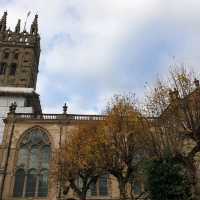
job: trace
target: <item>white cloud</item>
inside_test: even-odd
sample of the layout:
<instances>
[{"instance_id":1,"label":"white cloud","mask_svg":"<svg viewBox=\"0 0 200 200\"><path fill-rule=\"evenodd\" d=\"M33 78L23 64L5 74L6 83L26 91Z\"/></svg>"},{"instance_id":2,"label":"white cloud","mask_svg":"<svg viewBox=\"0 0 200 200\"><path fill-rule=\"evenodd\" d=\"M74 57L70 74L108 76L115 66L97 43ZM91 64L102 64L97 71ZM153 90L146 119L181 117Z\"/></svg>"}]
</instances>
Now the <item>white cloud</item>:
<instances>
[{"instance_id":1,"label":"white cloud","mask_svg":"<svg viewBox=\"0 0 200 200\"><path fill-rule=\"evenodd\" d=\"M22 0L12 0L7 3L2 2L1 11L8 10L8 23L13 27L17 21L16 17L21 17L24 22L27 11L32 10L32 15L28 20L28 28L35 12L39 14L39 30L41 34L41 42L42 52L40 64L40 73L38 83L38 90L41 95L43 105L46 111L60 111L59 106L54 104L60 104L67 94L70 100L71 112L87 112L91 113L101 110L104 100L109 96L116 92L127 90L127 84L129 85L128 89L137 91L141 94L144 83L137 84L136 81L148 77L147 72L150 78L159 71L164 74L171 56L175 56L179 59L183 60L190 60L195 67L200 60L197 53L200 49L197 42L200 34L199 10L200 2L193 0L147 0L57 0L36 0L32 1ZM166 52L167 55L160 55L157 59L155 51L155 66L161 66L149 71L148 66L137 66L133 69L127 70L126 74L119 74L127 67L125 62L115 64L117 59L121 56L121 51L125 51L124 46L125 42L132 60L136 59L145 60L148 54L138 55L137 53L139 46L143 41L140 37L146 27L150 27L152 22L155 24L157 20L157 29L165 27L167 32L164 36L163 43L175 35L181 35L181 31L187 33L182 42L175 45L176 48L171 52ZM147 47L151 37L147 41L144 37ZM162 37L162 35L154 36L154 40L158 37ZM164 34L161 29L158 33ZM149 37L153 33L149 32ZM88 94L85 96L83 91ZM95 95L87 95L90 93ZM144 74L138 74L144 72Z\"/></svg>"}]
</instances>

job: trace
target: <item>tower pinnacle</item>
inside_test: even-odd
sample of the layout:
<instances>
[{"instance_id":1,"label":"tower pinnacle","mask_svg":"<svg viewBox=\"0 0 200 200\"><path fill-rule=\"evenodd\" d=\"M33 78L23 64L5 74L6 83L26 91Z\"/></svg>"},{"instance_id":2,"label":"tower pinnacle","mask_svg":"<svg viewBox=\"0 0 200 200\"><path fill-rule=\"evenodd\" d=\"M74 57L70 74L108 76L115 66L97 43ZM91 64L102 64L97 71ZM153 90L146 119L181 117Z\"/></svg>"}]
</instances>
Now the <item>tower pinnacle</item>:
<instances>
[{"instance_id":1,"label":"tower pinnacle","mask_svg":"<svg viewBox=\"0 0 200 200\"><path fill-rule=\"evenodd\" d=\"M19 18L17 24L15 28L15 33L20 33L20 28L21 20Z\"/></svg>"},{"instance_id":2,"label":"tower pinnacle","mask_svg":"<svg viewBox=\"0 0 200 200\"><path fill-rule=\"evenodd\" d=\"M36 14L33 22L32 23L30 31L31 34L38 34L38 15Z\"/></svg>"},{"instance_id":3,"label":"tower pinnacle","mask_svg":"<svg viewBox=\"0 0 200 200\"><path fill-rule=\"evenodd\" d=\"M4 12L4 13L0 21L0 29L1 33L2 31L6 31L6 26L7 16L7 12Z\"/></svg>"}]
</instances>

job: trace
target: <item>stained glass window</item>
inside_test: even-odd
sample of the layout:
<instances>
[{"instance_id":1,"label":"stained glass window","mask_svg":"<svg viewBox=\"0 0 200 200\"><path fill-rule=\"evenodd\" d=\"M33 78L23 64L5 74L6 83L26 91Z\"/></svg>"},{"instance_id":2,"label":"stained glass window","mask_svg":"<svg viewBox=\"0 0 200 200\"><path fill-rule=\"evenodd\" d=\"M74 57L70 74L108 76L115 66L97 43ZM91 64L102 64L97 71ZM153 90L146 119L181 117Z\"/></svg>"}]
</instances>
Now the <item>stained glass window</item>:
<instances>
[{"instance_id":1,"label":"stained glass window","mask_svg":"<svg viewBox=\"0 0 200 200\"><path fill-rule=\"evenodd\" d=\"M21 147L19 151L19 156L17 157L19 157L17 162L17 166L19 167L23 167L26 168L27 167L28 157L29 155L29 151L28 147L24 145L24 146Z\"/></svg>"},{"instance_id":2,"label":"stained glass window","mask_svg":"<svg viewBox=\"0 0 200 200\"><path fill-rule=\"evenodd\" d=\"M48 190L48 171L46 170L42 170L40 175L39 178L39 182L38 195L39 197L43 197L47 196Z\"/></svg>"},{"instance_id":3,"label":"stained glass window","mask_svg":"<svg viewBox=\"0 0 200 200\"><path fill-rule=\"evenodd\" d=\"M34 129L25 135L21 143L21 146L18 153L17 168L15 176L15 182L14 187L13 196L18 197L46 197L48 194L48 174L50 155L51 150L50 149L50 145L48 137L45 133L38 129Z\"/></svg>"},{"instance_id":4,"label":"stained glass window","mask_svg":"<svg viewBox=\"0 0 200 200\"><path fill-rule=\"evenodd\" d=\"M14 191L14 197L21 197L23 194L24 183L25 177L25 173L24 169L18 169L16 172L15 184Z\"/></svg>"},{"instance_id":5,"label":"stained glass window","mask_svg":"<svg viewBox=\"0 0 200 200\"><path fill-rule=\"evenodd\" d=\"M43 146L41 150L41 159L42 163L41 161L42 167L43 168L48 168L49 166L50 152L50 147L48 146Z\"/></svg>"},{"instance_id":6,"label":"stained glass window","mask_svg":"<svg viewBox=\"0 0 200 200\"><path fill-rule=\"evenodd\" d=\"M37 171L33 169L34 170L31 170L28 172L26 186L26 197L34 197L36 192L36 188L37 176Z\"/></svg>"},{"instance_id":7,"label":"stained glass window","mask_svg":"<svg viewBox=\"0 0 200 200\"><path fill-rule=\"evenodd\" d=\"M39 146L32 146L30 151L30 155L29 168L33 168L37 169L39 164L39 152L40 154L39 150Z\"/></svg>"}]
</instances>

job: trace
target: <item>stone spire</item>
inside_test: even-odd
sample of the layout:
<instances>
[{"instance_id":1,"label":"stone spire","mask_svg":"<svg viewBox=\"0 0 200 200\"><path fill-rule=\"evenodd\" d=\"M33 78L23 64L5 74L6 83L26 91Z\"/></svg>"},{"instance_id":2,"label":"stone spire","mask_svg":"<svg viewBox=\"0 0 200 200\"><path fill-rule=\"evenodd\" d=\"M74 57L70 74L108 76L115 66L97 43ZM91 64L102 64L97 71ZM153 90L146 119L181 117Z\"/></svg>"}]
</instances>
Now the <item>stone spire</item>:
<instances>
[{"instance_id":1,"label":"stone spire","mask_svg":"<svg viewBox=\"0 0 200 200\"><path fill-rule=\"evenodd\" d=\"M6 26L7 16L7 12L4 12L4 13L0 21L0 32L5 31L6 31Z\"/></svg>"},{"instance_id":2,"label":"stone spire","mask_svg":"<svg viewBox=\"0 0 200 200\"><path fill-rule=\"evenodd\" d=\"M31 34L38 34L38 15L36 14L33 22L32 23L30 31Z\"/></svg>"},{"instance_id":3,"label":"stone spire","mask_svg":"<svg viewBox=\"0 0 200 200\"><path fill-rule=\"evenodd\" d=\"M19 18L17 24L15 28L15 33L20 33L20 28L21 20Z\"/></svg>"}]
</instances>

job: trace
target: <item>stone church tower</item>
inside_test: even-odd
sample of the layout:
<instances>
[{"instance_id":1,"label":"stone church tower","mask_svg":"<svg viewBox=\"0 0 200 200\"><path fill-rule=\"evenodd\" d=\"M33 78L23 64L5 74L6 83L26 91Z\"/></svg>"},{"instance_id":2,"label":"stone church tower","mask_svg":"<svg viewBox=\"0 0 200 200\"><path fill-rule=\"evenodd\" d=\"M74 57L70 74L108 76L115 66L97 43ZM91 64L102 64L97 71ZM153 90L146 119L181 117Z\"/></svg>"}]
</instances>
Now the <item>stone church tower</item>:
<instances>
[{"instance_id":1,"label":"stone church tower","mask_svg":"<svg viewBox=\"0 0 200 200\"><path fill-rule=\"evenodd\" d=\"M36 88L36 84L38 71L38 67L40 54L40 37L38 33L38 16L36 15L34 20L31 26L31 29L29 33L25 30L21 31L21 23L20 18L18 21L14 31L9 30L6 23L7 19L7 12L5 12L0 22L0 81L0 86L18 87L27 88Z\"/></svg>"},{"instance_id":2,"label":"stone church tower","mask_svg":"<svg viewBox=\"0 0 200 200\"><path fill-rule=\"evenodd\" d=\"M48 175L53 165L55 164L52 158L54 152L61 148L61 144L70 133L72 129L81 123L91 123L103 120L103 116L93 115L85 115L67 114L67 106L63 106L63 114L42 114L39 97L35 90L36 88L39 61L40 55L40 37L38 31L38 17L36 14L29 31L25 30L21 30L20 20L19 19L14 30L7 29L7 12L5 12L0 20L0 200L29 199L33 199L42 200L46 199L51 200L63 199L62 187L59 183L55 183L50 180ZM113 193L107 189L112 186L107 177L102 177L91 193L89 199L112 199ZM68 197L75 197L74 192L70 190Z\"/></svg>"},{"instance_id":3,"label":"stone church tower","mask_svg":"<svg viewBox=\"0 0 200 200\"><path fill-rule=\"evenodd\" d=\"M39 99L39 95L35 92L37 79L39 61L40 53L40 37L38 33L38 16L36 15L32 23L30 31L28 32L25 30L21 30L21 20L19 19L14 30L13 31L7 28L7 12L5 12L0 20L0 142L2 136L3 128L3 124L2 119L8 114L10 104L15 102L17 106L17 112L26 113L41 113L41 108Z\"/></svg>"},{"instance_id":4,"label":"stone church tower","mask_svg":"<svg viewBox=\"0 0 200 200\"><path fill-rule=\"evenodd\" d=\"M0 21L0 135L2 138L0 141L0 200L14 200L19 199L28 200L51 200L78 199L76 194L71 188L66 195L63 189L62 181L56 181L50 177L51 172L55 165L55 153L62 149L62 146L71 133L74 128L84 123L98 123L105 119L103 115L71 114L67 114L67 105L63 106L63 113L57 114L46 114L42 113L40 104L39 95L35 92L36 86L40 53L40 37L38 31L38 16L36 15L31 25L30 31L21 30L19 19L14 31L7 28L7 13L5 12ZM100 177L88 192L88 200L115 200L119 199L119 195L118 184L116 180L113 176L107 174Z\"/></svg>"}]
</instances>

